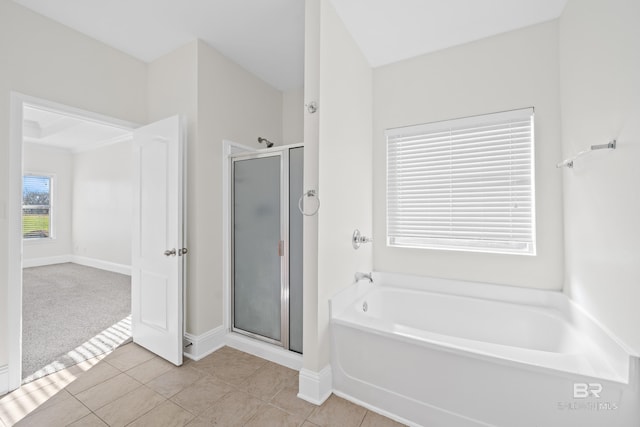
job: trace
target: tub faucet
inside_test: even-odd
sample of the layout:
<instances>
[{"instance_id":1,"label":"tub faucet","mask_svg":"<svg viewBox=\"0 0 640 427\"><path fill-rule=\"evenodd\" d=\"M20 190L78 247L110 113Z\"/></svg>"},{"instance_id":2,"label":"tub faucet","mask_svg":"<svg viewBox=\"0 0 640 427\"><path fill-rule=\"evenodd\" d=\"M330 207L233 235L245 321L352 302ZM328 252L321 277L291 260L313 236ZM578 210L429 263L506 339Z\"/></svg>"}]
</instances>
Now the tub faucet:
<instances>
[{"instance_id":1,"label":"tub faucet","mask_svg":"<svg viewBox=\"0 0 640 427\"><path fill-rule=\"evenodd\" d=\"M370 283L373 283L373 279L371 271L370 273L355 272L355 278L356 282L357 282L363 279L368 279Z\"/></svg>"}]
</instances>

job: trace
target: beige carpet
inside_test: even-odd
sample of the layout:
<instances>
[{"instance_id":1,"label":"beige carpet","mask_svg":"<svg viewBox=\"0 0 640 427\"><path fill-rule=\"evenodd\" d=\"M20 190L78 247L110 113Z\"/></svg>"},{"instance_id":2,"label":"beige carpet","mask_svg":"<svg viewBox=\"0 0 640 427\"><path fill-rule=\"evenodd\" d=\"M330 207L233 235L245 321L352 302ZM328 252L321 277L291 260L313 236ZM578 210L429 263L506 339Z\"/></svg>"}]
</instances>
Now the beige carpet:
<instances>
[{"instance_id":1,"label":"beige carpet","mask_svg":"<svg viewBox=\"0 0 640 427\"><path fill-rule=\"evenodd\" d=\"M112 350L130 337L130 324L131 282L129 276L69 263L48 266L28 268L23 269L23 367L22 376L24 383L32 380Z\"/></svg>"}]
</instances>

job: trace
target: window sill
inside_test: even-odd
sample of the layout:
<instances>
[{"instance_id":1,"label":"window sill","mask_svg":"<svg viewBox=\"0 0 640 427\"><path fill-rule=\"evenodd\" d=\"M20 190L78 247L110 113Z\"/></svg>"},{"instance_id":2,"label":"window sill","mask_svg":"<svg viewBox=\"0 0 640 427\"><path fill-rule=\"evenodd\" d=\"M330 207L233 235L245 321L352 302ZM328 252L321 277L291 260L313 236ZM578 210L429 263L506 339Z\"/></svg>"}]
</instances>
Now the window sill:
<instances>
[{"instance_id":1,"label":"window sill","mask_svg":"<svg viewBox=\"0 0 640 427\"><path fill-rule=\"evenodd\" d=\"M23 245L29 246L36 245L50 244L55 243L56 239L53 237L45 237L41 238L35 238L23 239Z\"/></svg>"}]
</instances>

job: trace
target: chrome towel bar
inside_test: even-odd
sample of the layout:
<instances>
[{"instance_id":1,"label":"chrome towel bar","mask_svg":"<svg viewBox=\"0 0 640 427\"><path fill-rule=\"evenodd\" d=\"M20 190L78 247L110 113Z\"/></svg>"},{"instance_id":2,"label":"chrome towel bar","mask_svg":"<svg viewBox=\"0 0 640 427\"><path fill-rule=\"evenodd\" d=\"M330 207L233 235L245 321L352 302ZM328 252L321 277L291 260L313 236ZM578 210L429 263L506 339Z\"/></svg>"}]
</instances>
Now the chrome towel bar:
<instances>
[{"instance_id":1,"label":"chrome towel bar","mask_svg":"<svg viewBox=\"0 0 640 427\"><path fill-rule=\"evenodd\" d=\"M557 164L556 167L559 168L564 167L573 168L575 160L580 157L590 152L595 150L608 149L616 149L616 139L609 141L609 143L605 144L593 145L587 150L581 151L574 156L563 161Z\"/></svg>"}]
</instances>

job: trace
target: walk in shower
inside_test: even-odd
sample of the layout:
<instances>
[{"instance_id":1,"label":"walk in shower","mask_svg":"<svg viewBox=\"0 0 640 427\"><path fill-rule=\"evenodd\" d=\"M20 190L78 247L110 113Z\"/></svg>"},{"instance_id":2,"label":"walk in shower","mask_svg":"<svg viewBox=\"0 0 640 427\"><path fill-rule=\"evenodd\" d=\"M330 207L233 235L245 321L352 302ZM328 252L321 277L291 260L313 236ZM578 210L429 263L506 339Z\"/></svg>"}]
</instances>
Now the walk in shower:
<instances>
[{"instance_id":1,"label":"walk in shower","mask_svg":"<svg viewBox=\"0 0 640 427\"><path fill-rule=\"evenodd\" d=\"M298 209L298 199L303 191L303 164L304 148L300 146L274 148L264 151L231 155L231 331L274 344L298 353L302 353L302 214Z\"/></svg>"}]
</instances>

